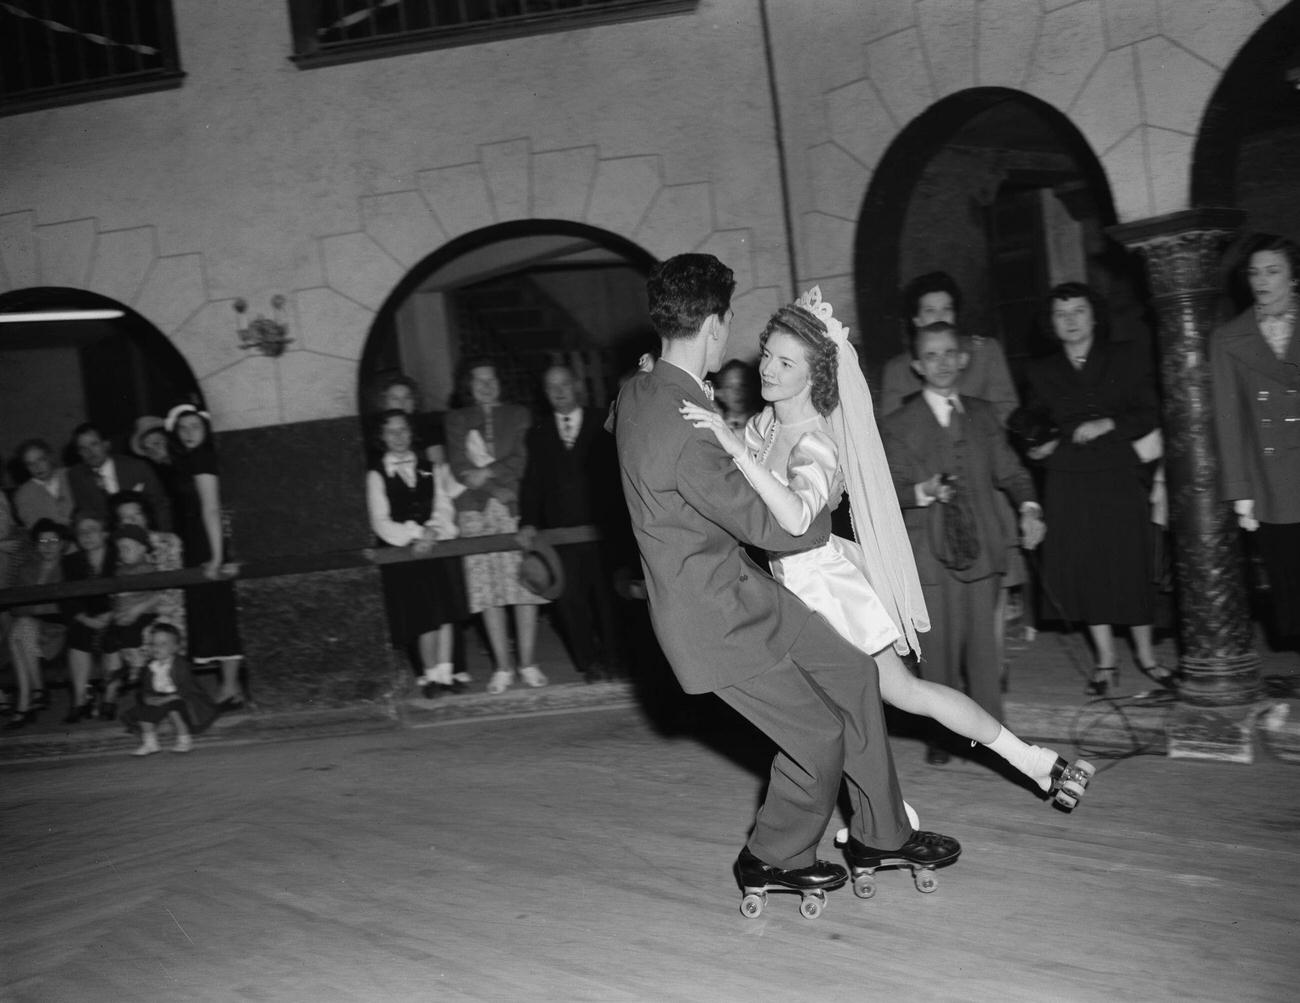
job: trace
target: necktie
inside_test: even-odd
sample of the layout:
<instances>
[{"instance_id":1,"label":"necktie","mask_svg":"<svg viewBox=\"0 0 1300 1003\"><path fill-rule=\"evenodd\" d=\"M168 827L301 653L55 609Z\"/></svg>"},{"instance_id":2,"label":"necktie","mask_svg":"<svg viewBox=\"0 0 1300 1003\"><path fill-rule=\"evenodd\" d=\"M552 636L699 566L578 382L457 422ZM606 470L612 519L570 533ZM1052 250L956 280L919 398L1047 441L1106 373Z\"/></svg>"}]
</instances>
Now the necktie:
<instances>
[{"instance_id":1,"label":"necktie","mask_svg":"<svg viewBox=\"0 0 1300 1003\"><path fill-rule=\"evenodd\" d=\"M572 448L575 440L573 429L573 419L571 414L566 414L561 416L562 439L565 446L570 449Z\"/></svg>"},{"instance_id":2,"label":"necktie","mask_svg":"<svg viewBox=\"0 0 1300 1003\"><path fill-rule=\"evenodd\" d=\"M711 381L705 380L703 383L703 388L706 396L710 401L714 401L714 387Z\"/></svg>"}]
</instances>

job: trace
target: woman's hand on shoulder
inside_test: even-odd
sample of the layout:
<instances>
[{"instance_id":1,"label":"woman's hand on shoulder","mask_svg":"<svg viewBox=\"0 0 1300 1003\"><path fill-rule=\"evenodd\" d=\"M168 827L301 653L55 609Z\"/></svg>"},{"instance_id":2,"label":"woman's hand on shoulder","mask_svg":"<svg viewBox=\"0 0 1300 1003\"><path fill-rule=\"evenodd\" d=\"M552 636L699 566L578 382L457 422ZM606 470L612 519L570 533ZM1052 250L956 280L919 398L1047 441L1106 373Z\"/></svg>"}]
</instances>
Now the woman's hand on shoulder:
<instances>
[{"instance_id":1,"label":"woman's hand on shoulder","mask_svg":"<svg viewBox=\"0 0 1300 1003\"><path fill-rule=\"evenodd\" d=\"M718 442L731 457L739 459L745 454L745 443L727 425L723 417L711 409L705 408L684 400L683 405L679 410L685 420L698 429L707 429L712 431Z\"/></svg>"}]
</instances>

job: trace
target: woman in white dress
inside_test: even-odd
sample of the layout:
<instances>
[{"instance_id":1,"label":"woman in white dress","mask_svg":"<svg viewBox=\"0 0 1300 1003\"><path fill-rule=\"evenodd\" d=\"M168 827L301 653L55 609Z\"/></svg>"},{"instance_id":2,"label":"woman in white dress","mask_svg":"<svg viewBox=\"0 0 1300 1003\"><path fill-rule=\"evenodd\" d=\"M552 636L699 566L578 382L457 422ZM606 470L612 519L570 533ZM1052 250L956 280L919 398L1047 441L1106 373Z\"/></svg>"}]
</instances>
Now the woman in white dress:
<instances>
[{"instance_id":1,"label":"woman in white dress","mask_svg":"<svg viewBox=\"0 0 1300 1003\"><path fill-rule=\"evenodd\" d=\"M917 634L930 628L910 545L888 469L868 389L844 329L815 288L773 316L761 336L760 371L765 408L751 419L741 439L713 412L687 403L681 410L685 419L713 432L785 531L798 535L806 532L816 514L848 491L857 543L832 535L826 544L798 553L772 557L773 575L852 643L875 657L883 701L904 711L935 720L954 732L989 747L1048 792L1069 767L1053 750L1024 743L962 692L914 676L901 660L909 649L920 651Z\"/></svg>"}]
</instances>

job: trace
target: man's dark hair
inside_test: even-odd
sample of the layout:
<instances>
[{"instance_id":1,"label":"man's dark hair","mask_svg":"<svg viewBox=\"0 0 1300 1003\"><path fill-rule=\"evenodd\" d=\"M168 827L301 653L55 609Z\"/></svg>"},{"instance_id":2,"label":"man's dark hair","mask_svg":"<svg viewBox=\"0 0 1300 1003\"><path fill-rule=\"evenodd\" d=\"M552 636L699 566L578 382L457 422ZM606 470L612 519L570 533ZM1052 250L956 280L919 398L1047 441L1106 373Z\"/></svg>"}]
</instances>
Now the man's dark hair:
<instances>
[{"instance_id":1,"label":"man's dark hair","mask_svg":"<svg viewBox=\"0 0 1300 1003\"><path fill-rule=\"evenodd\" d=\"M909 341L910 352L913 359L919 359L918 345L922 336L932 334L951 333L958 343L958 349L962 349L961 339L956 326L945 321L936 321L914 329L911 334Z\"/></svg>"},{"instance_id":2,"label":"man's dark hair","mask_svg":"<svg viewBox=\"0 0 1300 1003\"><path fill-rule=\"evenodd\" d=\"M921 299L926 295L937 292L943 292L951 297L955 316L960 317L962 304L961 291L954 279L945 271L933 271L914 278L905 287L903 293L904 318L911 327L911 320L917 315Z\"/></svg>"},{"instance_id":3,"label":"man's dark hair","mask_svg":"<svg viewBox=\"0 0 1300 1003\"><path fill-rule=\"evenodd\" d=\"M75 444L78 439L83 435L89 432L94 432L102 439L107 441L107 437L99 426L93 422L86 421L75 427L72 433L72 442Z\"/></svg>"},{"instance_id":4,"label":"man's dark hair","mask_svg":"<svg viewBox=\"0 0 1300 1003\"><path fill-rule=\"evenodd\" d=\"M650 318L653 328L660 338L670 341L694 337L708 317L716 315L722 317L727 313L736 284L733 271L712 255L691 253L675 256L663 262L652 271L647 281L647 292Z\"/></svg>"}]
</instances>

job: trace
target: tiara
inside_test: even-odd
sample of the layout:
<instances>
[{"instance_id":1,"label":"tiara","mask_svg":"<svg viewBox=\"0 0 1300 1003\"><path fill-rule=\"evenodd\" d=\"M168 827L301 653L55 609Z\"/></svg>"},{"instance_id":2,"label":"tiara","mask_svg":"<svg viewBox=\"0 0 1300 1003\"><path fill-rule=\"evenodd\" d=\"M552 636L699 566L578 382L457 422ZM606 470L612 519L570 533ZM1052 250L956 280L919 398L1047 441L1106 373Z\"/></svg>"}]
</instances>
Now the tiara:
<instances>
[{"instance_id":1,"label":"tiara","mask_svg":"<svg viewBox=\"0 0 1300 1003\"><path fill-rule=\"evenodd\" d=\"M847 342L849 330L838 320L834 318L832 306L822 300L820 286L814 286L803 294L795 301L795 305L805 310L815 316L825 325L828 335L837 346Z\"/></svg>"}]
</instances>

